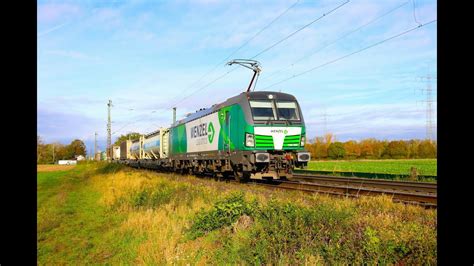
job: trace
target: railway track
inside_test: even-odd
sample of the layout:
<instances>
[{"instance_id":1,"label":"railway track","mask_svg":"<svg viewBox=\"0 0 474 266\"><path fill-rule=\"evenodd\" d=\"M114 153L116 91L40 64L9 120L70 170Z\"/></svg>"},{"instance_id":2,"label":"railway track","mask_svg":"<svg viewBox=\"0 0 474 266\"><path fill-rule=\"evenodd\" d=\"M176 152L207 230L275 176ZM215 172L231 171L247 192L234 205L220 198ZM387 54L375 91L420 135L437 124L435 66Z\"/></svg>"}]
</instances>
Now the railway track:
<instances>
[{"instance_id":1,"label":"railway track","mask_svg":"<svg viewBox=\"0 0 474 266\"><path fill-rule=\"evenodd\" d=\"M306 182L311 182L325 184L334 184L348 186L355 186L360 187L381 189L402 191L411 192L418 192L423 193L436 194L437 190L437 184L435 183L420 182L406 181L397 181L381 179L360 178L356 177L343 177L320 175L294 174L294 179Z\"/></svg>"},{"instance_id":2,"label":"railway track","mask_svg":"<svg viewBox=\"0 0 474 266\"><path fill-rule=\"evenodd\" d=\"M258 184L274 189L294 190L312 193L319 193L356 198L362 196L371 196L386 195L391 196L394 202L398 202L419 205L430 208L436 208L437 204L437 197L436 193L431 193L402 190L396 190L397 186L390 189L385 189L377 188L373 186L353 185L329 183L306 182L300 181L279 181L265 182L257 181Z\"/></svg>"},{"instance_id":3,"label":"railway track","mask_svg":"<svg viewBox=\"0 0 474 266\"><path fill-rule=\"evenodd\" d=\"M273 180L274 181L259 180L252 180L250 182L273 189L279 189L301 191L309 193L319 193L356 198L362 196L370 196L387 195L392 197L393 201L403 203L419 205L429 208L436 208L437 204L437 184L433 183L404 181L398 181L378 179L374 179L351 177L344 177L321 175L294 174L293 181Z\"/></svg>"}]
</instances>

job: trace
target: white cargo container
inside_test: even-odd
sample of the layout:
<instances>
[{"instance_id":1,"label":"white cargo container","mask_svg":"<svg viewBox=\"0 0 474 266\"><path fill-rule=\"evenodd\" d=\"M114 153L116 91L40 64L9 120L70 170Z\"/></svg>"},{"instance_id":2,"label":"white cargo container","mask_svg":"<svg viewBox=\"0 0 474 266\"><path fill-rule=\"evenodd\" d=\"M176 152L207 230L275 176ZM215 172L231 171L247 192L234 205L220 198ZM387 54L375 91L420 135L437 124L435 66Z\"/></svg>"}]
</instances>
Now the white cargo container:
<instances>
[{"instance_id":1,"label":"white cargo container","mask_svg":"<svg viewBox=\"0 0 474 266\"><path fill-rule=\"evenodd\" d=\"M113 149L113 154L112 159L115 160L119 160L120 158L120 146L115 146L114 144Z\"/></svg>"},{"instance_id":2,"label":"white cargo container","mask_svg":"<svg viewBox=\"0 0 474 266\"><path fill-rule=\"evenodd\" d=\"M153 132L150 134L146 135L143 141L143 149L145 153L145 156L151 159L158 159L160 156L160 130Z\"/></svg>"},{"instance_id":3,"label":"white cargo container","mask_svg":"<svg viewBox=\"0 0 474 266\"><path fill-rule=\"evenodd\" d=\"M130 147L130 153L132 157L132 158L137 159L141 159L141 138L142 140L141 136L139 140L132 141L132 143Z\"/></svg>"}]
</instances>

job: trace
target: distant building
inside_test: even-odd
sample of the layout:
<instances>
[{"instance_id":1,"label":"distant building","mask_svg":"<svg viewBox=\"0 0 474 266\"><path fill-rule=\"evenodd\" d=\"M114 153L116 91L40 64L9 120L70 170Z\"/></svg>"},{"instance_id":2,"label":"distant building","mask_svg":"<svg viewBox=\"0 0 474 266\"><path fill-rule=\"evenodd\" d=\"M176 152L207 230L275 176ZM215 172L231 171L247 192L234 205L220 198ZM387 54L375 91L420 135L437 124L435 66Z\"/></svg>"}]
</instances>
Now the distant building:
<instances>
[{"instance_id":1,"label":"distant building","mask_svg":"<svg viewBox=\"0 0 474 266\"><path fill-rule=\"evenodd\" d=\"M79 156L75 156L76 160L79 161L85 160L85 157L82 155L77 155Z\"/></svg>"},{"instance_id":2,"label":"distant building","mask_svg":"<svg viewBox=\"0 0 474 266\"><path fill-rule=\"evenodd\" d=\"M95 153L94 160L99 161L101 160L101 152L99 151Z\"/></svg>"},{"instance_id":3,"label":"distant building","mask_svg":"<svg viewBox=\"0 0 474 266\"><path fill-rule=\"evenodd\" d=\"M76 165L77 163L77 161L75 160L59 160L58 163L60 165Z\"/></svg>"}]
</instances>

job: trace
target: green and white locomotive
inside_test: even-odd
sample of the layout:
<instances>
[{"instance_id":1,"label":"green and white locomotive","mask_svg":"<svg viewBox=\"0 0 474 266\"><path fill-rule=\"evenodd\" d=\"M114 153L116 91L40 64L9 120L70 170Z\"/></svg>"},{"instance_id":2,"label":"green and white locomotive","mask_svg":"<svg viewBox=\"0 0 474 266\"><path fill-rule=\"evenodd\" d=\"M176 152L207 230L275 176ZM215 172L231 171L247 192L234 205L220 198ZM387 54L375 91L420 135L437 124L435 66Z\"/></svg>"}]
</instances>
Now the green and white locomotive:
<instances>
[{"instance_id":1,"label":"green and white locomotive","mask_svg":"<svg viewBox=\"0 0 474 266\"><path fill-rule=\"evenodd\" d=\"M243 181L250 178L257 179L291 179L294 167L305 168L310 158L310 153L304 150L306 132L303 118L300 107L295 97L286 93L267 91L249 91L255 78L261 71L258 62L253 60L237 59L229 62L228 65L238 64L253 70L254 74L247 91L226 100L207 109L202 109L177 122L173 123L170 128L164 128L141 137L133 142L127 140L120 145L120 160L134 167L168 170L184 173L221 175L225 177L233 175L236 180Z\"/></svg>"},{"instance_id":2,"label":"green and white locomotive","mask_svg":"<svg viewBox=\"0 0 474 266\"><path fill-rule=\"evenodd\" d=\"M277 179L284 178L291 179L294 167L305 168L310 158L310 153L304 150L306 135L304 122L300 107L295 97L285 93L265 91L244 92L210 108L198 111L175 123L170 127L142 137L129 147L122 145L125 149L130 150L121 159L127 160L130 165L134 166L176 171L183 173L203 174L208 173L226 176L233 175L235 179L241 181L250 178L263 179L268 178ZM127 158L127 154L131 154L133 159Z\"/></svg>"}]
</instances>

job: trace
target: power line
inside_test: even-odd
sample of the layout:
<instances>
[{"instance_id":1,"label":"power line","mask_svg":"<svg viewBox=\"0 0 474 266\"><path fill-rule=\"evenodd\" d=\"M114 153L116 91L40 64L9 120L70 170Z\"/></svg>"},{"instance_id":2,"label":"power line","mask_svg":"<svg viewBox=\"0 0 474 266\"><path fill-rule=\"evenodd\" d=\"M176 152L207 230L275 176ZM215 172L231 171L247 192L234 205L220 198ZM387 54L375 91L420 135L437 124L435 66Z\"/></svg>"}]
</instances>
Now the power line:
<instances>
[{"instance_id":1,"label":"power line","mask_svg":"<svg viewBox=\"0 0 474 266\"><path fill-rule=\"evenodd\" d=\"M144 121L145 120L150 118L147 116L151 115L151 114L156 112L157 111L153 111L151 112L150 113L145 115L146 116L141 119L135 120L134 120L126 124L117 130L112 133L112 135L114 135L122 130L127 127L138 122Z\"/></svg>"},{"instance_id":2,"label":"power line","mask_svg":"<svg viewBox=\"0 0 474 266\"><path fill-rule=\"evenodd\" d=\"M222 75L213 80L202 87L201 87L190 94L186 96L179 101L172 104L169 108L170 108L177 105L198 92L208 87L217 81L221 79L230 73L239 68L237 67L234 68L228 71Z\"/></svg>"},{"instance_id":3,"label":"power line","mask_svg":"<svg viewBox=\"0 0 474 266\"><path fill-rule=\"evenodd\" d=\"M346 1L335 8L331 10L307 24L295 31L268 47L261 51L251 58L249 59L253 59L257 57L266 52L277 45L291 37L302 30L306 28L314 23L318 21L327 15L331 14L332 13L341 7L345 5L351 1L349 0Z\"/></svg>"},{"instance_id":4,"label":"power line","mask_svg":"<svg viewBox=\"0 0 474 266\"><path fill-rule=\"evenodd\" d=\"M289 7L283 12L281 13L276 17L269 23L260 30L249 39L230 54L225 58L217 64L209 71L202 76L196 81L186 88L185 90L187 90L195 86L200 81L211 73L215 71L218 67L224 64L229 58L248 44L259 35L268 28L276 21L284 15L291 9L295 6L296 6L299 1L300 0L297 0L294 4ZM230 72L225 73L229 75ZM235 70L234 68L231 72ZM178 103L181 102L180 100ZM177 103L173 104L176 105Z\"/></svg>"},{"instance_id":5,"label":"power line","mask_svg":"<svg viewBox=\"0 0 474 266\"><path fill-rule=\"evenodd\" d=\"M112 135L114 135L119 132L123 129L126 128L126 127L138 122L142 121L145 119L141 119L139 120L135 120L128 123L123 126L119 129L113 132Z\"/></svg>"},{"instance_id":6,"label":"power line","mask_svg":"<svg viewBox=\"0 0 474 266\"><path fill-rule=\"evenodd\" d=\"M347 33L343 35L331 42L313 52L302 57L290 64L278 70L267 76L262 77L264 80L269 78L294 65L311 56L319 52L325 48L341 40L354 33L367 26L384 17L405 5L409 2L408 1L404 3L373 19L366 23Z\"/></svg>"},{"instance_id":7,"label":"power line","mask_svg":"<svg viewBox=\"0 0 474 266\"><path fill-rule=\"evenodd\" d=\"M421 23L417 21L416 15L416 11L415 0L412 0L413 4L413 15L415 23L417 23L419 26Z\"/></svg>"},{"instance_id":8,"label":"power line","mask_svg":"<svg viewBox=\"0 0 474 266\"><path fill-rule=\"evenodd\" d=\"M299 28L295 31L276 42L261 51L251 58L249 59L253 59L257 57L271 49L282 42L288 39L297 33L304 29L323 18L324 17L332 13L341 7L350 2L350 0L347 0L347 1L339 5L335 8L331 10L319 17ZM236 70L238 68L234 68L234 69L228 71L202 87L199 88L191 94L185 97L179 101L173 104L172 106L174 106L198 92L208 87L217 81L221 79L230 73Z\"/></svg>"},{"instance_id":9,"label":"power line","mask_svg":"<svg viewBox=\"0 0 474 266\"><path fill-rule=\"evenodd\" d=\"M336 62L346 58L353 55L361 52L381 44L398 37L408 33L422 27L430 24L437 21L436 19L424 24L421 24L415 27L403 32L373 44L353 52L332 60L317 66L305 71L299 73L287 78L275 83L271 84L271 85L264 88L264 90L292 79L303 75L313 71L317 69Z\"/></svg>"}]
</instances>

